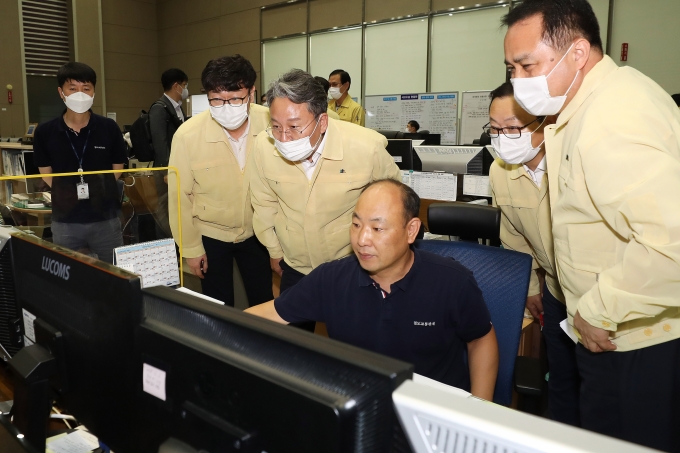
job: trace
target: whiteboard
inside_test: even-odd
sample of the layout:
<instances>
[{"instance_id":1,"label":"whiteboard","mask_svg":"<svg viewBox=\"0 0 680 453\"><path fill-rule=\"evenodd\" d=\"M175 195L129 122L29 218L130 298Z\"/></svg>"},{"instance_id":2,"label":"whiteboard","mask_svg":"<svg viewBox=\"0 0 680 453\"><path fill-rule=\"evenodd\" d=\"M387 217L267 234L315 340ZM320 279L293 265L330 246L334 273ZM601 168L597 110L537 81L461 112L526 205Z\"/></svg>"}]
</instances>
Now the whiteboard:
<instances>
[{"instance_id":1,"label":"whiteboard","mask_svg":"<svg viewBox=\"0 0 680 453\"><path fill-rule=\"evenodd\" d=\"M468 144L472 144L474 140L479 139L482 132L482 127L489 122L489 95L492 91L469 91L463 92L461 101L462 105L461 111L460 140L460 145Z\"/></svg>"},{"instance_id":2,"label":"whiteboard","mask_svg":"<svg viewBox=\"0 0 680 453\"><path fill-rule=\"evenodd\" d=\"M441 134L441 145L457 145L458 92L442 92L440 93L423 93L373 96L366 96L365 100L366 118L366 127L378 130L389 130L404 131L409 120L418 121L422 130L428 130L432 133Z\"/></svg>"}]
</instances>

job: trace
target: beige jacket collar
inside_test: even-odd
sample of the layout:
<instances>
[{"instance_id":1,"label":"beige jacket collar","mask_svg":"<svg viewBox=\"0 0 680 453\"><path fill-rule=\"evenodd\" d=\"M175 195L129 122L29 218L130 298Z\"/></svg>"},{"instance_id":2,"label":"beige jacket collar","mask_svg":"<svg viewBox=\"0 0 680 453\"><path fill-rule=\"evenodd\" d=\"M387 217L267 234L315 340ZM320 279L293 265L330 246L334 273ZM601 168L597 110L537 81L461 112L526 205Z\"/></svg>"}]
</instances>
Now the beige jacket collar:
<instances>
[{"instance_id":1,"label":"beige jacket collar","mask_svg":"<svg viewBox=\"0 0 680 453\"><path fill-rule=\"evenodd\" d=\"M558 178L562 157L562 150L563 144L561 138L557 138L557 134L561 132L571 119L591 95L609 75L616 71L618 67L614 61L608 56L604 55L602 60L596 64L590 72L585 76L584 80L577 93L564 110L559 114L556 124L548 125L544 130L544 134L545 138L548 182L550 187L550 192L551 210L556 204L559 190L558 187Z\"/></svg>"}]
</instances>

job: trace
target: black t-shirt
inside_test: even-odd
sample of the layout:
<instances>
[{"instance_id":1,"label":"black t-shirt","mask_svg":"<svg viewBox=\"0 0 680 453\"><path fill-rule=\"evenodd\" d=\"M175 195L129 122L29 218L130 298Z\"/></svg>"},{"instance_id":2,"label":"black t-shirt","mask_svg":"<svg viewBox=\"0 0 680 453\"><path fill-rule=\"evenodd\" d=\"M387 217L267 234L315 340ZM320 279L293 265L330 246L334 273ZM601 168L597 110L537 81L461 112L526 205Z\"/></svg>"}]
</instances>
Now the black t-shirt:
<instances>
[{"instance_id":1,"label":"black t-shirt","mask_svg":"<svg viewBox=\"0 0 680 453\"><path fill-rule=\"evenodd\" d=\"M113 120L91 113L89 123L76 134L68 128L63 119L63 115L37 126L34 137L34 164L39 167L52 167L52 173L76 172L80 166L79 161L82 156L82 167L84 171L111 170L113 164L124 164L127 160L125 143L117 125ZM83 176L84 181L88 184L89 199L78 200L76 184L80 183L80 176L54 177L52 184L52 215L53 221L68 223L89 223L107 220L116 217L120 206L117 185L113 174Z\"/></svg>"},{"instance_id":2,"label":"black t-shirt","mask_svg":"<svg viewBox=\"0 0 680 453\"><path fill-rule=\"evenodd\" d=\"M276 312L287 322L324 321L331 338L414 364L416 373L459 388L470 390L469 372L464 360L466 343L482 337L491 330L490 315L476 282L471 272L453 259L414 249L415 257L413 265L405 277L391 286L391 293L385 294L362 268L354 255L343 259L321 265L275 300Z\"/></svg>"}]
</instances>

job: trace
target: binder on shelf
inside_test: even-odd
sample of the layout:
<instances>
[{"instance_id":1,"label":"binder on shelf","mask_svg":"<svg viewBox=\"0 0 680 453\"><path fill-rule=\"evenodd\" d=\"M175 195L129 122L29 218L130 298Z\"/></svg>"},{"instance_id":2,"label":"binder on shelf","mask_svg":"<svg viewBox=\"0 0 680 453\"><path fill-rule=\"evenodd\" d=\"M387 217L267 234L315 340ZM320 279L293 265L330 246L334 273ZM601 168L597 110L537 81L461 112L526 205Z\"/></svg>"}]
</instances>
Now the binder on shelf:
<instances>
[{"instance_id":1,"label":"binder on shelf","mask_svg":"<svg viewBox=\"0 0 680 453\"><path fill-rule=\"evenodd\" d=\"M142 288L157 286L172 286L179 285L180 281L178 261L173 238L146 242L120 247L114 249L114 264L139 275L142 277Z\"/></svg>"}]
</instances>

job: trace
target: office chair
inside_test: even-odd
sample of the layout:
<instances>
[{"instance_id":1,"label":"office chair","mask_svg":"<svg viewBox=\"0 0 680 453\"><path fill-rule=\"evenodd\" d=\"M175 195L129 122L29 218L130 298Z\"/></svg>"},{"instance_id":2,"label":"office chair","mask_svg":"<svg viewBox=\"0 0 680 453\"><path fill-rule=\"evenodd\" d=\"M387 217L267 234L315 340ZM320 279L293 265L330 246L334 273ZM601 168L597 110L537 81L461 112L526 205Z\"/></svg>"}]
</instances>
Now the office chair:
<instances>
[{"instance_id":1,"label":"office chair","mask_svg":"<svg viewBox=\"0 0 680 453\"><path fill-rule=\"evenodd\" d=\"M430 133L430 131L429 130L425 130L421 129L422 130L418 130L417 133L421 135L429 135Z\"/></svg>"},{"instance_id":2,"label":"office chair","mask_svg":"<svg viewBox=\"0 0 680 453\"><path fill-rule=\"evenodd\" d=\"M388 139L392 139L399 138L398 136L400 132L400 131L379 130L378 130L375 131L386 137Z\"/></svg>"},{"instance_id":3,"label":"office chair","mask_svg":"<svg viewBox=\"0 0 680 453\"><path fill-rule=\"evenodd\" d=\"M428 208L428 225L430 233L443 235L458 236L461 241L472 242L478 242L478 239L489 240L492 246L500 246L500 233L501 211L497 207L477 205L465 203L433 203Z\"/></svg>"},{"instance_id":4,"label":"office chair","mask_svg":"<svg viewBox=\"0 0 680 453\"><path fill-rule=\"evenodd\" d=\"M415 242L418 249L454 258L472 272L482 293L490 314L496 332L499 350L499 368L493 401L498 404L509 406L512 400L513 376L520 340L524 310L533 258L527 254L478 244L456 241L423 240Z\"/></svg>"}]
</instances>

